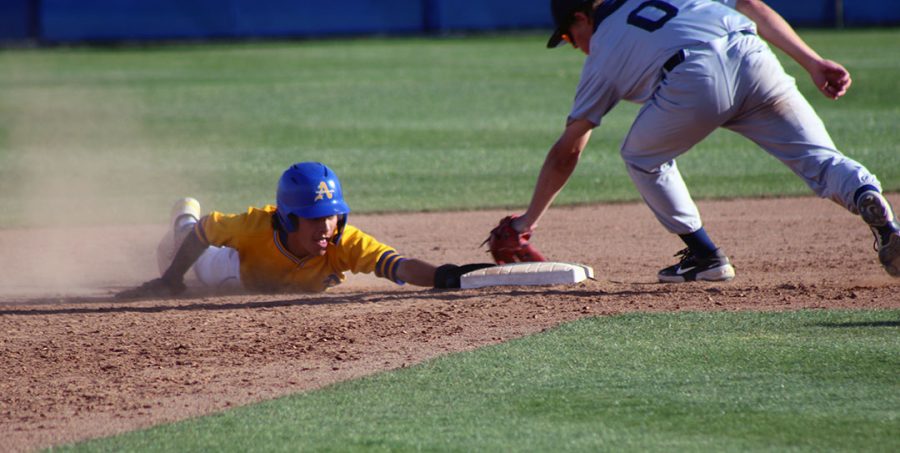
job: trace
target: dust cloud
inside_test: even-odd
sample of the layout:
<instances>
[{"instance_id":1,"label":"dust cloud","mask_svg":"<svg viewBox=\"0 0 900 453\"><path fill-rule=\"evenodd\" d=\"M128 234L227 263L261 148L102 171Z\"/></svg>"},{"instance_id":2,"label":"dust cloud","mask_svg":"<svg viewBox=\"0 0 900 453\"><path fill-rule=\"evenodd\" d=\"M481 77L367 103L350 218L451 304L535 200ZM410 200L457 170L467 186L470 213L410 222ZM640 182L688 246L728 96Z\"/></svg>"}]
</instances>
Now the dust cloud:
<instances>
[{"instance_id":1,"label":"dust cloud","mask_svg":"<svg viewBox=\"0 0 900 453\"><path fill-rule=\"evenodd\" d=\"M0 207L6 214L0 225L0 297L6 300L12 297L104 295L118 288L129 286L156 276L154 248L162 235L168 212L166 207L168 196L152 197L160 188L179 184L160 177L164 172L154 167L153 139L142 125L142 105L139 94L125 85L120 89L101 86L104 81L60 84L19 81L15 81L0 101L0 111L5 119L6 141L0 141L0 162L6 168L0 168ZM152 206L144 202L154 200Z\"/></svg>"}]
</instances>

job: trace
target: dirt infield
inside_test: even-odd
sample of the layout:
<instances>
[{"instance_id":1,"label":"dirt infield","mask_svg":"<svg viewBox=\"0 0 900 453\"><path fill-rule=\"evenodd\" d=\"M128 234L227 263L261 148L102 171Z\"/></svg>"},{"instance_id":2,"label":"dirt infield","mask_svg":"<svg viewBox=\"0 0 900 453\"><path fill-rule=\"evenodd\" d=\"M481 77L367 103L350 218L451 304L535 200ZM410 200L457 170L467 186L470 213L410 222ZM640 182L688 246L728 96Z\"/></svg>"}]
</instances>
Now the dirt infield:
<instances>
[{"instance_id":1,"label":"dirt infield","mask_svg":"<svg viewBox=\"0 0 900 453\"><path fill-rule=\"evenodd\" d=\"M654 282L657 269L673 263L672 255L682 247L678 238L665 233L642 203L552 209L533 241L552 260L589 264L598 278L575 286L505 287L459 291L441 291L397 286L370 276L350 275L348 283L323 295L209 295L194 290L180 299L119 302L110 298L111 293L153 277L156 263L152 255L164 225L84 228L64 233L53 230L0 230L0 267L4 274L0 291L0 451L26 451L209 413L377 372L404 367L439 355L468 350L540 331L574 319L634 311L733 310L781 310L847 308L900 308L900 280L889 278L878 265L869 230L858 220L833 203L813 198L700 202L708 230L734 261L738 278L726 284L693 283L667 286ZM479 243L505 211L351 216L350 222L406 254L437 263L487 261ZM900 195L889 197L900 207Z\"/></svg>"}]
</instances>

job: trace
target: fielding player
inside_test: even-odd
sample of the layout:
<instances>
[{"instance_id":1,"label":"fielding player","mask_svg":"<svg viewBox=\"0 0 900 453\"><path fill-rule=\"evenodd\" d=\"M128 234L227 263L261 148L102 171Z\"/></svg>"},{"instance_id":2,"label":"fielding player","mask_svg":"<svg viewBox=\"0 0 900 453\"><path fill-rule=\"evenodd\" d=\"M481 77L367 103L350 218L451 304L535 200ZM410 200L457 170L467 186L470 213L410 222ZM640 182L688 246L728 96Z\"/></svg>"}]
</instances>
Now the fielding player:
<instances>
[{"instance_id":1,"label":"fielding player","mask_svg":"<svg viewBox=\"0 0 900 453\"><path fill-rule=\"evenodd\" d=\"M628 172L647 205L667 230L680 236L688 247L679 253L681 262L661 270L657 278L664 283L696 280L719 281L732 279L735 272L727 256L717 247L704 230L700 216L674 160L720 126L747 137L793 170L818 196L830 199L863 218L873 231L880 262L889 274L900 278L900 227L876 177L859 163L839 153L818 116L760 36L801 64L824 95L835 100L844 95L852 82L848 71L839 64L821 57L803 41L783 18L759 0L550 0L556 28L547 45L554 49L564 40L587 55L566 128L545 159L529 207L523 215L503 220L516 232L528 236L572 174L594 128L600 125L604 115L622 99L643 104L620 149Z\"/></svg>"},{"instance_id":2,"label":"fielding player","mask_svg":"<svg viewBox=\"0 0 900 453\"><path fill-rule=\"evenodd\" d=\"M279 181L276 196L277 206L251 207L243 214L225 214L215 211L201 218L199 202L191 198L179 199L172 211L172 230L162 240L157 251L158 262L162 276L119 294L118 298L161 297L175 295L185 290L184 275L192 266L199 282L210 288L239 288L267 292L278 291L321 292L344 281L344 272L371 273L397 283L440 288L458 288L461 275L493 264L445 265L437 267L420 260L408 258L346 222L350 208L344 201L341 184L332 170L317 161L294 164L284 172Z\"/></svg>"}]
</instances>

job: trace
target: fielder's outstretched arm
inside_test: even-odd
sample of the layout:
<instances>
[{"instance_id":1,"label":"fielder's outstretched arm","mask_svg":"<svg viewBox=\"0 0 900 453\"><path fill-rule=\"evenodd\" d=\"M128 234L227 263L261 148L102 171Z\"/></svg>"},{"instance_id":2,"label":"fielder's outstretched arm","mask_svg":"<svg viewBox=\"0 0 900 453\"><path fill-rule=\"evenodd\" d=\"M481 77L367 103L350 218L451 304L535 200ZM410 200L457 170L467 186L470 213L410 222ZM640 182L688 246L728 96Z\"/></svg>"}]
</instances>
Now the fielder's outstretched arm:
<instances>
[{"instance_id":1,"label":"fielder's outstretched arm","mask_svg":"<svg viewBox=\"0 0 900 453\"><path fill-rule=\"evenodd\" d=\"M586 146L590 138L591 132L595 125L589 121L581 119L569 121L565 130L557 141L548 152L538 178L530 204L525 214L513 220L513 227L520 232L534 229L555 198L565 185L576 167L581 153Z\"/></svg>"},{"instance_id":2,"label":"fielder's outstretched arm","mask_svg":"<svg viewBox=\"0 0 900 453\"><path fill-rule=\"evenodd\" d=\"M761 0L737 0L736 9L756 23L759 35L770 43L783 51L804 68L810 75L817 88L826 96L833 99L837 99L845 94L852 82L849 72L841 65L833 61L824 59L803 40L783 17L773 10Z\"/></svg>"}]
</instances>

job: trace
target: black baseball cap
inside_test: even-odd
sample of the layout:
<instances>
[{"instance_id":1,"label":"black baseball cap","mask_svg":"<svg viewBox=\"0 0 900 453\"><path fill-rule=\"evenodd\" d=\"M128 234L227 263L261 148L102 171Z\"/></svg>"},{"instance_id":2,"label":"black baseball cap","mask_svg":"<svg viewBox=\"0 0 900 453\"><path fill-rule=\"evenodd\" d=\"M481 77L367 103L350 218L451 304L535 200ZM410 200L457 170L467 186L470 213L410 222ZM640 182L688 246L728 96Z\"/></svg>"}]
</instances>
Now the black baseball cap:
<instances>
[{"instance_id":1,"label":"black baseball cap","mask_svg":"<svg viewBox=\"0 0 900 453\"><path fill-rule=\"evenodd\" d=\"M568 34L573 21L573 17L576 12L588 9L593 5L594 0L551 0L551 10L556 28L547 43L547 48L555 48L564 40L563 35Z\"/></svg>"}]
</instances>

